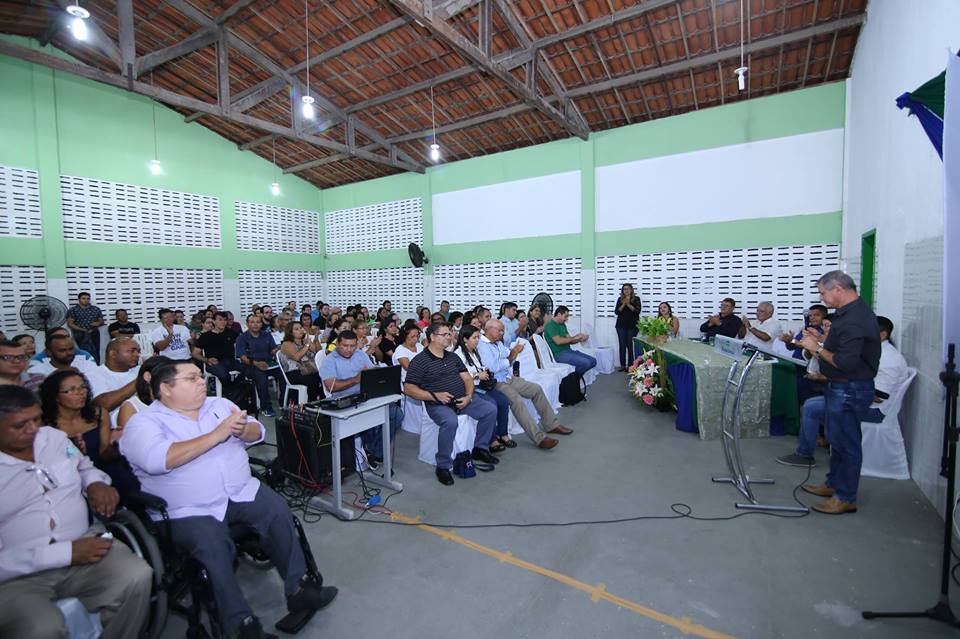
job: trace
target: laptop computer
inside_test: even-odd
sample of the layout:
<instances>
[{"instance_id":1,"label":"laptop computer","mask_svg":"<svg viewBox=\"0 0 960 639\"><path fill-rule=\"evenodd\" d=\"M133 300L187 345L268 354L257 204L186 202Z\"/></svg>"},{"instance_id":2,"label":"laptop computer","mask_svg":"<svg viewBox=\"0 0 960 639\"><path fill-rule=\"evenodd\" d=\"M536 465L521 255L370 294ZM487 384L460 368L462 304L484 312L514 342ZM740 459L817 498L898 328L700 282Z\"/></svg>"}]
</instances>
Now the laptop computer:
<instances>
[{"instance_id":1,"label":"laptop computer","mask_svg":"<svg viewBox=\"0 0 960 639\"><path fill-rule=\"evenodd\" d=\"M360 375L360 393L364 400L368 400L395 394L401 394L401 366L397 365L386 367L376 367L363 370Z\"/></svg>"}]
</instances>

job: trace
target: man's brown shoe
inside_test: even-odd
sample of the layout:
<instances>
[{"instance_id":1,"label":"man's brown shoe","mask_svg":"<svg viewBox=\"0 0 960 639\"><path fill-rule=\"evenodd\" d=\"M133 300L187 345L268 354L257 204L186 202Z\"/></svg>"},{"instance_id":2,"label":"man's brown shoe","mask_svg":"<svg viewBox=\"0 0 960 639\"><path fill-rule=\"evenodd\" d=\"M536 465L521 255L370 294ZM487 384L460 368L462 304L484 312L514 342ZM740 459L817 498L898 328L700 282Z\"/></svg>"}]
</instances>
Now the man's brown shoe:
<instances>
[{"instance_id":1,"label":"man's brown shoe","mask_svg":"<svg viewBox=\"0 0 960 639\"><path fill-rule=\"evenodd\" d=\"M817 511L826 514L837 515L849 513L853 513L857 511L857 505L853 503L841 501L835 497L831 497L830 499L813 505L812 508Z\"/></svg>"},{"instance_id":2,"label":"man's brown shoe","mask_svg":"<svg viewBox=\"0 0 960 639\"><path fill-rule=\"evenodd\" d=\"M569 435L573 433L573 429L568 428L562 425L558 425L553 429L547 432L552 434L565 435Z\"/></svg>"},{"instance_id":3,"label":"man's brown shoe","mask_svg":"<svg viewBox=\"0 0 960 639\"><path fill-rule=\"evenodd\" d=\"M801 489L810 494L822 497L832 497L835 491L830 487L824 484L817 485L815 484L804 484Z\"/></svg>"},{"instance_id":4,"label":"man's brown shoe","mask_svg":"<svg viewBox=\"0 0 960 639\"><path fill-rule=\"evenodd\" d=\"M551 449L556 446L559 442L555 439L550 437L544 437L538 445L539 448L546 449Z\"/></svg>"}]
</instances>

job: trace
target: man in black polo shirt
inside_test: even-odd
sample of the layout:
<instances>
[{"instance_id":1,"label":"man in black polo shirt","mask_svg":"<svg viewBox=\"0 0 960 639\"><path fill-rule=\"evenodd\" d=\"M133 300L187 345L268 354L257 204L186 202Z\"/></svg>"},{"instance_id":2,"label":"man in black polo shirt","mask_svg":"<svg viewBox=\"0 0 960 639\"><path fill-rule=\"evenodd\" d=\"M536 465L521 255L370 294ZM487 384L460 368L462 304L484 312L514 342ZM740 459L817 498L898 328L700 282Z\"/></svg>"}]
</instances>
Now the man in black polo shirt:
<instances>
[{"instance_id":1,"label":"man in black polo shirt","mask_svg":"<svg viewBox=\"0 0 960 639\"><path fill-rule=\"evenodd\" d=\"M196 341L196 345L193 350L193 355L195 359L204 363L205 371L217 377L223 386L231 383L230 371L239 371L240 367L235 356L235 348L236 334L227 329L228 318L225 312L216 312L214 316L214 329L200 334Z\"/></svg>"},{"instance_id":2,"label":"man in black polo shirt","mask_svg":"<svg viewBox=\"0 0 960 639\"><path fill-rule=\"evenodd\" d=\"M878 370L881 353L881 343L877 319L871 309L858 295L852 278L841 271L831 271L821 277L817 284L821 299L828 307L836 309L827 338L822 342L819 334L808 328L799 344L819 358L820 372L828 379L824 396L825 406L824 423L831 450L830 469L824 485L803 485L805 492L830 498L812 507L816 510L828 514L840 514L857 511L856 500L862 461L860 424L872 403L874 395L874 378Z\"/></svg>"},{"instance_id":3,"label":"man in black polo shirt","mask_svg":"<svg viewBox=\"0 0 960 639\"><path fill-rule=\"evenodd\" d=\"M410 361L406 374L404 392L412 398L423 401L429 416L439 427L436 472L438 480L445 485L452 485L454 481L451 474L453 445L458 425L458 414L466 414L478 421L472 454L475 459L494 465L500 461L489 452L489 446L496 423L497 408L493 402L483 401L471 402L474 389L473 380L460 358L446 349L451 340L452 332L450 323L437 323L426 327L428 347Z\"/></svg>"},{"instance_id":4,"label":"man in black polo shirt","mask_svg":"<svg viewBox=\"0 0 960 639\"><path fill-rule=\"evenodd\" d=\"M137 334L141 332L139 326L135 323L129 321L126 309L118 309L115 313L116 321L112 323L108 326L108 333L112 339L124 336L128 337Z\"/></svg>"},{"instance_id":5,"label":"man in black polo shirt","mask_svg":"<svg viewBox=\"0 0 960 639\"><path fill-rule=\"evenodd\" d=\"M738 336L742 323L741 319L733 314L736 307L736 301L728 297L721 301L719 314L710 316L700 327L700 331L708 338L718 335L734 338Z\"/></svg>"}]
</instances>

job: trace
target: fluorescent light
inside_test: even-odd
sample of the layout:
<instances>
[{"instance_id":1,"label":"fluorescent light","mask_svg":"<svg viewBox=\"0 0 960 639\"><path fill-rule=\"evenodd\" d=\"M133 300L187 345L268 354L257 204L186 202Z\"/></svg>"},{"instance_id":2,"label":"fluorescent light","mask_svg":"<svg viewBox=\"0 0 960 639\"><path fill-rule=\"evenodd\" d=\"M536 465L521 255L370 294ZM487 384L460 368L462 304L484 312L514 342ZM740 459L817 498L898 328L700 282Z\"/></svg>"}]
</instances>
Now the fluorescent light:
<instances>
[{"instance_id":1,"label":"fluorescent light","mask_svg":"<svg viewBox=\"0 0 960 639\"><path fill-rule=\"evenodd\" d=\"M302 116L306 119L313 120L315 117L314 97L307 95L301 97L302 106L301 107Z\"/></svg>"},{"instance_id":2,"label":"fluorescent light","mask_svg":"<svg viewBox=\"0 0 960 639\"><path fill-rule=\"evenodd\" d=\"M281 192L279 183L275 182L273 183L272 183L270 188L271 190L272 195L277 196L279 196Z\"/></svg>"},{"instance_id":3,"label":"fluorescent light","mask_svg":"<svg viewBox=\"0 0 960 639\"><path fill-rule=\"evenodd\" d=\"M163 171L162 166L160 161L156 159L151 160L149 167L150 171L153 175L160 175Z\"/></svg>"},{"instance_id":4,"label":"fluorescent light","mask_svg":"<svg viewBox=\"0 0 960 639\"><path fill-rule=\"evenodd\" d=\"M440 146L435 142L430 145L430 150L429 154L432 161L439 161L441 156L440 151Z\"/></svg>"}]
</instances>

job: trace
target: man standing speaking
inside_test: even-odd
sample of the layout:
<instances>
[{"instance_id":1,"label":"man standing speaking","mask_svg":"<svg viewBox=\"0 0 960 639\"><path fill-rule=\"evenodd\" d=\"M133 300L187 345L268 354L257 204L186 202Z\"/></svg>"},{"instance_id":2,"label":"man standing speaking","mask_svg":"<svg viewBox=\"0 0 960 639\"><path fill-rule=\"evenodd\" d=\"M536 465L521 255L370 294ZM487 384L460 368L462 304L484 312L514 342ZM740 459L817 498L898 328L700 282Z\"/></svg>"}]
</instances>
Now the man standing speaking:
<instances>
[{"instance_id":1,"label":"man standing speaking","mask_svg":"<svg viewBox=\"0 0 960 639\"><path fill-rule=\"evenodd\" d=\"M865 302L858 296L855 284L850 276L838 270L825 273L817 283L821 300L836 311L825 341L814 330L806 329L800 345L820 359L820 372L828 379L825 394L825 428L831 447L830 469L824 485L803 485L805 492L830 498L812 507L816 510L830 515L857 512L856 499L862 461L860 424L874 397L874 378L878 370L881 353L881 343L876 316Z\"/></svg>"}]
</instances>

